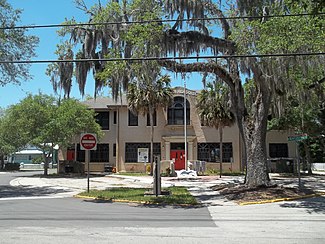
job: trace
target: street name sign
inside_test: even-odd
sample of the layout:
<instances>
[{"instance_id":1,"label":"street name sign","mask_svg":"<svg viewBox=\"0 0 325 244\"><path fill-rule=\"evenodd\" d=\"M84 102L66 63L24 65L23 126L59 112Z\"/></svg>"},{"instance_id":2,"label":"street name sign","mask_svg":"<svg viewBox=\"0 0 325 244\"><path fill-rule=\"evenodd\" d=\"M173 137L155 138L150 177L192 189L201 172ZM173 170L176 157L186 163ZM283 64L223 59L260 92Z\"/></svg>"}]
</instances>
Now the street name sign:
<instances>
[{"instance_id":1,"label":"street name sign","mask_svg":"<svg viewBox=\"0 0 325 244\"><path fill-rule=\"evenodd\" d=\"M307 134L301 134L297 135L294 135L288 136L288 141L300 141L304 140L308 138Z\"/></svg>"},{"instance_id":2,"label":"street name sign","mask_svg":"<svg viewBox=\"0 0 325 244\"><path fill-rule=\"evenodd\" d=\"M90 133L82 133L80 139L80 149L83 150L97 150L97 138L96 134Z\"/></svg>"}]
</instances>

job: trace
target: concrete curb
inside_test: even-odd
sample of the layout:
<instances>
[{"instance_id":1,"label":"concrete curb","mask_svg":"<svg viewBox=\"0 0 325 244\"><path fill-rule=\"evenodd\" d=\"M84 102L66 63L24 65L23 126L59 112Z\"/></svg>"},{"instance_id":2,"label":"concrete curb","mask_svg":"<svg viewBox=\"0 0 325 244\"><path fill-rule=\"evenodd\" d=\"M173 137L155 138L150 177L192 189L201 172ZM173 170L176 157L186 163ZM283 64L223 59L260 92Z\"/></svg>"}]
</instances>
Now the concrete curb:
<instances>
[{"instance_id":1,"label":"concrete curb","mask_svg":"<svg viewBox=\"0 0 325 244\"><path fill-rule=\"evenodd\" d=\"M316 194L311 194L303 196L287 198L281 198L277 199L267 200L252 202L244 202L238 204L241 206L249 205L260 204L273 203L277 202L288 201L292 201L302 199L317 197L325 195L325 193L314 193Z\"/></svg>"},{"instance_id":2,"label":"concrete curb","mask_svg":"<svg viewBox=\"0 0 325 244\"><path fill-rule=\"evenodd\" d=\"M113 202L128 203L135 203L144 204L148 204L147 202L139 201L124 200L103 198L93 197L86 196L82 196L77 194L78 195L74 195L73 197L81 199L86 199L97 200L101 200Z\"/></svg>"},{"instance_id":3,"label":"concrete curb","mask_svg":"<svg viewBox=\"0 0 325 244\"><path fill-rule=\"evenodd\" d=\"M165 206L169 206L174 207L172 206L185 207L198 207L203 205L200 203L196 205L190 204L166 204L156 203L152 203L145 201L134 201L130 200L114 199L110 199L94 197L85 196L81 196L77 194L78 195L74 195L73 197L81 199L98 200L108 201L114 203L122 203L137 204L148 205Z\"/></svg>"}]
</instances>

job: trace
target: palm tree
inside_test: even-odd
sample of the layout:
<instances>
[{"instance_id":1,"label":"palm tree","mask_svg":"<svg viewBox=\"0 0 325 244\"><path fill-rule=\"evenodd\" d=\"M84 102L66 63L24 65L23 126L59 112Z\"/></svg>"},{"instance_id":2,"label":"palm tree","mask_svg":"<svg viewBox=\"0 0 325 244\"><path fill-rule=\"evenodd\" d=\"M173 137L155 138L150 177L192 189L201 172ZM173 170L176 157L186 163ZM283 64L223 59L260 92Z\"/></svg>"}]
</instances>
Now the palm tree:
<instances>
[{"instance_id":1,"label":"palm tree","mask_svg":"<svg viewBox=\"0 0 325 244\"><path fill-rule=\"evenodd\" d=\"M212 83L211 82L207 83L206 87L198 94L197 101L197 107L198 113L203 123L209 126L214 127L219 130L220 142L220 179L222 174L223 150L223 129L225 126L229 126L233 124L235 120L233 115L230 111L227 103L229 100L228 94L227 87L220 82L216 81Z\"/></svg>"},{"instance_id":2,"label":"palm tree","mask_svg":"<svg viewBox=\"0 0 325 244\"><path fill-rule=\"evenodd\" d=\"M153 147L154 127L154 123L153 119L155 113L159 107L167 107L172 100L172 90L170 86L171 79L166 75L162 76L159 74L155 75L152 73L144 72L141 80L138 79L133 82L129 82L127 95L129 110L134 113L140 113L144 115L149 114L151 139L150 142L150 155L151 175L153 168Z\"/></svg>"}]
</instances>

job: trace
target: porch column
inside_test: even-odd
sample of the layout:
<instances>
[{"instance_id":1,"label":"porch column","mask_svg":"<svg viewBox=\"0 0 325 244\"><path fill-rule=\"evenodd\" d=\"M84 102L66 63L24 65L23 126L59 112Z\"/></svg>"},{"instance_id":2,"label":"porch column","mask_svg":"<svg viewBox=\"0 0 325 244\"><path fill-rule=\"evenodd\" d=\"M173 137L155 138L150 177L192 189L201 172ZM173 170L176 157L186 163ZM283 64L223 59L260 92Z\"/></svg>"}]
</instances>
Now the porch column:
<instances>
[{"instance_id":1,"label":"porch column","mask_svg":"<svg viewBox=\"0 0 325 244\"><path fill-rule=\"evenodd\" d=\"M166 160L170 160L170 142L169 141L167 142L166 140L165 145L165 150Z\"/></svg>"},{"instance_id":2,"label":"porch column","mask_svg":"<svg viewBox=\"0 0 325 244\"><path fill-rule=\"evenodd\" d=\"M193 141L189 141L191 142L188 142L188 160L193 160Z\"/></svg>"}]
</instances>

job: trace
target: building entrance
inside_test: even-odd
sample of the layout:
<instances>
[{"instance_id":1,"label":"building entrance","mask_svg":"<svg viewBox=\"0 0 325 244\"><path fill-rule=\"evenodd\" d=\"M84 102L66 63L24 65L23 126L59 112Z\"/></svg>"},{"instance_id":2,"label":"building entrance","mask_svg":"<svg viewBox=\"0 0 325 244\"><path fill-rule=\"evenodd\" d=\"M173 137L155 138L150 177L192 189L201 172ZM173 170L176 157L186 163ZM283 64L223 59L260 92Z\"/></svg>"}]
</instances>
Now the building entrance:
<instances>
[{"instance_id":1,"label":"building entrance","mask_svg":"<svg viewBox=\"0 0 325 244\"><path fill-rule=\"evenodd\" d=\"M184 143L171 143L170 158L170 160L173 160L175 165L175 170L180 170L185 169L185 147Z\"/></svg>"}]
</instances>

